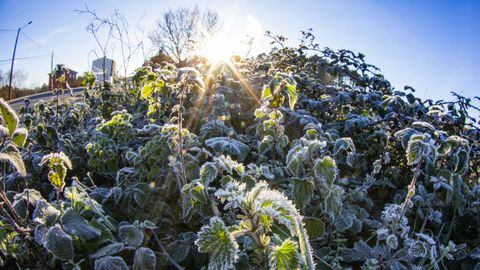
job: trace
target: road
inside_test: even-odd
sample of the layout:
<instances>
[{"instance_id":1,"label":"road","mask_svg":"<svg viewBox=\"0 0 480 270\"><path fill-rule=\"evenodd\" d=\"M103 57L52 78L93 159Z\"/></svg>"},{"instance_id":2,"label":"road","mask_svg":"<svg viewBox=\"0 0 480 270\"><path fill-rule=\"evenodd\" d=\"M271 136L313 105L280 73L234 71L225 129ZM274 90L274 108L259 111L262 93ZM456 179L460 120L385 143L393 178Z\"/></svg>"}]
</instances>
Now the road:
<instances>
[{"instance_id":1,"label":"road","mask_svg":"<svg viewBox=\"0 0 480 270\"><path fill-rule=\"evenodd\" d=\"M14 110L18 111L22 107L25 105L25 100L29 100L30 101L30 105L33 106L38 102L42 100L48 101L48 100L56 97L56 94L54 94L50 92L43 92L45 93L33 94L35 95L26 96L18 98L8 101L8 102ZM75 99L82 95L84 90L85 90L85 87L80 87L76 88L72 88L73 92L73 98L70 94L70 90L64 90L63 94L59 93L59 97L63 100Z\"/></svg>"}]
</instances>

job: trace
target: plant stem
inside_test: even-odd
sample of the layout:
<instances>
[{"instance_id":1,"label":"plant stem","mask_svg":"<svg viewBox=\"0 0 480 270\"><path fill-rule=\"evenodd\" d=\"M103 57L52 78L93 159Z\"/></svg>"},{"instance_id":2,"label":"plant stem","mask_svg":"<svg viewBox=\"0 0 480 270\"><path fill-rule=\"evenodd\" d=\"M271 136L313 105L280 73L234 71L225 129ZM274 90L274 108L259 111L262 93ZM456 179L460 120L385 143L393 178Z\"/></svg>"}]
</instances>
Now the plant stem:
<instances>
[{"instance_id":1,"label":"plant stem","mask_svg":"<svg viewBox=\"0 0 480 270\"><path fill-rule=\"evenodd\" d=\"M403 204L402 208L402 212L400 216L399 216L395 225L393 228L393 233L396 233L397 230L401 220L405 215L407 210L407 205L409 202L411 198L410 199L407 192L407 196ZM409 186L409 191L413 188L414 190L416 182L420 173L420 170L423 159L420 159L417 164L415 173L411 182Z\"/></svg>"},{"instance_id":2,"label":"plant stem","mask_svg":"<svg viewBox=\"0 0 480 270\"><path fill-rule=\"evenodd\" d=\"M176 268L180 270L181 270L185 269L177 263L168 253L166 250L158 237L154 231L153 234L155 240L157 244L160 248L162 251L161 255L165 256L168 261Z\"/></svg>"}]
</instances>

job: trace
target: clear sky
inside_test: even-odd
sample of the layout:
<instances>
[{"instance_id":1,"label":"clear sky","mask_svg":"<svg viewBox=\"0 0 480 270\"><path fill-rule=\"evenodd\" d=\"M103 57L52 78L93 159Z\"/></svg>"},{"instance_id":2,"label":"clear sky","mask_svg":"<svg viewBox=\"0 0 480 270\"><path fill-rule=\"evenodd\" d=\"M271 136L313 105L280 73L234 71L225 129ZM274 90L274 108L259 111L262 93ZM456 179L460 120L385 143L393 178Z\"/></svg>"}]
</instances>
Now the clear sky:
<instances>
[{"instance_id":1,"label":"clear sky","mask_svg":"<svg viewBox=\"0 0 480 270\"><path fill-rule=\"evenodd\" d=\"M144 41L144 52L149 57L153 52L147 36L162 12L170 8L198 6L202 8L209 8L218 12L224 25L224 30L234 43L238 43L248 33L268 30L288 37L291 44L296 44L300 36L299 30L313 28L320 45L338 49L343 48L364 53L368 62L378 66L395 87L401 89L405 85L416 87L418 96L439 99L450 98L449 91L456 91L468 96L480 95L478 83L480 76L480 1L444 1L440 0L408 1L371 1L367 0L309 1L305 0L285 1L224 1L156 1L124 0L80 1L0 0L0 69L8 70L11 56L16 32L3 30L16 29L32 19L32 24L25 28L20 36L16 57L37 57L18 61L15 65L28 73L28 85L38 85L45 81L50 68L50 54L53 49L55 56L54 61L81 72L88 70L95 56L91 51L96 48L94 38L85 30L90 18L86 15L79 15L73 10L83 8L85 2L100 15L107 16L117 7L125 15L132 29L143 28L144 36L137 30L135 39ZM129 69L135 68L143 61L144 53L138 53ZM255 48L256 52L269 49L265 40L259 40ZM119 63L119 46L109 51Z\"/></svg>"}]
</instances>

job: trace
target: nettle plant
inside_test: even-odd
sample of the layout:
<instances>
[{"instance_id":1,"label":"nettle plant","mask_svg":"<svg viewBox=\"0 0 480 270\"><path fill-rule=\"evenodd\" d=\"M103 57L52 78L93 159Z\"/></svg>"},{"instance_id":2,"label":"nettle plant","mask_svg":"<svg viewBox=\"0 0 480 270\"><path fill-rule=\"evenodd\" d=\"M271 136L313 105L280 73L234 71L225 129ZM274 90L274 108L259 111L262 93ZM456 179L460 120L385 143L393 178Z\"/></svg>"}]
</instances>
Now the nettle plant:
<instances>
[{"instance_id":1,"label":"nettle plant","mask_svg":"<svg viewBox=\"0 0 480 270\"><path fill-rule=\"evenodd\" d=\"M188 68L167 63L137 69L129 85L105 84L100 90L86 91L82 102L58 104L43 102L21 110L20 118L5 101L0 100L2 145L0 152L2 182L0 192L0 264L5 268L70 269L418 269L480 269L480 172L479 127L469 112L479 110L471 99L455 94L453 101L423 100L415 96L415 89L408 86L401 90L394 89L376 67L367 63L364 54L319 47L311 30L303 31L299 47L284 46L285 38L268 33L278 48L253 58L236 57L232 63L214 66L197 57ZM93 87L94 79L86 75L86 85Z\"/></svg>"}]
</instances>

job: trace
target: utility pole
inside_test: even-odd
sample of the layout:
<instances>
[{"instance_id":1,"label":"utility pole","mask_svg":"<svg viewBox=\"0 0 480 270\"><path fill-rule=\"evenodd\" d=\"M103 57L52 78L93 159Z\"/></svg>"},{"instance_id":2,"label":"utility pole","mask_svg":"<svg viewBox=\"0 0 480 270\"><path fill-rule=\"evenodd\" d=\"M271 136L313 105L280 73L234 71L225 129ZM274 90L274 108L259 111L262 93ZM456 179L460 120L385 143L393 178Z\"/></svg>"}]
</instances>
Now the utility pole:
<instances>
[{"instance_id":1,"label":"utility pole","mask_svg":"<svg viewBox=\"0 0 480 270\"><path fill-rule=\"evenodd\" d=\"M49 76L49 90L52 91L53 89L53 73L52 75L53 69L53 61L54 53L52 49L51 58L51 66Z\"/></svg>"},{"instance_id":2,"label":"utility pole","mask_svg":"<svg viewBox=\"0 0 480 270\"><path fill-rule=\"evenodd\" d=\"M51 67L50 69L52 72L53 68L53 64L54 52L52 49L51 58Z\"/></svg>"},{"instance_id":3,"label":"utility pole","mask_svg":"<svg viewBox=\"0 0 480 270\"><path fill-rule=\"evenodd\" d=\"M31 24L33 22L31 21L22 27L19 27L18 29L16 38L14 48L12 60L11 65L10 75L9 82L8 99L9 100L11 99L12 93L11 94L12 88L12 78L13 74L14 62L16 50L17 45L20 31L25 27Z\"/></svg>"}]
</instances>

